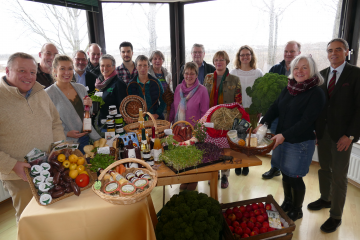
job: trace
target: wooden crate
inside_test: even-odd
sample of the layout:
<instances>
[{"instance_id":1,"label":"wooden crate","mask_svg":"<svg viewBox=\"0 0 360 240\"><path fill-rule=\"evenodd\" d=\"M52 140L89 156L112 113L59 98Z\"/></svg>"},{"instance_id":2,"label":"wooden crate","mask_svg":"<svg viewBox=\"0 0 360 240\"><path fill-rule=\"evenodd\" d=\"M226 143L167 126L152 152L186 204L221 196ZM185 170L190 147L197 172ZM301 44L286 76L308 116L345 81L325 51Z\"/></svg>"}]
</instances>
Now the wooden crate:
<instances>
[{"instance_id":1,"label":"wooden crate","mask_svg":"<svg viewBox=\"0 0 360 240\"><path fill-rule=\"evenodd\" d=\"M283 240L287 240L292 239L293 233L296 227L294 223L281 208L274 199L272 195L268 195L267 197L258 198L247 200L230 203L221 204L221 208L224 209L255 203L263 202L268 203L272 203L275 207L279 213L281 217L285 219L285 220L289 225L289 227L275 230L267 233L259 234L255 236L251 236L245 239L254 240L258 240L271 238L272 239ZM224 219L223 228L224 236L225 240L235 240L239 239L235 237Z\"/></svg>"}]
</instances>

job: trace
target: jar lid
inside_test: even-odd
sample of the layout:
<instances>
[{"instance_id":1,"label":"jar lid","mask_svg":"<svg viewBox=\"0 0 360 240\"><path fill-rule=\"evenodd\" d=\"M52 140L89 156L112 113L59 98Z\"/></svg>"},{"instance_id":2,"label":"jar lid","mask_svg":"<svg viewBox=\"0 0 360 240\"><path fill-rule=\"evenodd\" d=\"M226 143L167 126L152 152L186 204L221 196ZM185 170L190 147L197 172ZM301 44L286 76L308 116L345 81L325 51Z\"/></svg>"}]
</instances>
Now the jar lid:
<instances>
[{"instance_id":1,"label":"jar lid","mask_svg":"<svg viewBox=\"0 0 360 240\"><path fill-rule=\"evenodd\" d=\"M116 109L116 105L111 105L110 104L109 109L114 108Z\"/></svg>"},{"instance_id":2,"label":"jar lid","mask_svg":"<svg viewBox=\"0 0 360 240\"><path fill-rule=\"evenodd\" d=\"M107 128L115 128L115 125L111 123L107 123Z\"/></svg>"},{"instance_id":3,"label":"jar lid","mask_svg":"<svg viewBox=\"0 0 360 240\"><path fill-rule=\"evenodd\" d=\"M115 117L112 115L107 115L108 120L110 118L111 119Z\"/></svg>"},{"instance_id":4,"label":"jar lid","mask_svg":"<svg viewBox=\"0 0 360 240\"><path fill-rule=\"evenodd\" d=\"M116 118L121 118L123 116L120 114L115 115Z\"/></svg>"}]
</instances>

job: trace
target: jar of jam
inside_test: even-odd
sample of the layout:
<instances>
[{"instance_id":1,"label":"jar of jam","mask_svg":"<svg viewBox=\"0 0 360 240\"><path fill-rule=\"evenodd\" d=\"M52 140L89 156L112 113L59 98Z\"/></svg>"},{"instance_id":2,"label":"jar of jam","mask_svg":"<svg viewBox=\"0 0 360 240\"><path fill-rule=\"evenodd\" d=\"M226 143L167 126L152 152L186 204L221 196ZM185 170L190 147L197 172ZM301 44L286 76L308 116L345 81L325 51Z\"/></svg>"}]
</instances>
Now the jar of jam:
<instances>
[{"instance_id":1,"label":"jar of jam","mask_svg":"<svg viewBox=\"0 0 360 240\"><path fill-rule=\"evenodd\" d=\"M116 134L118 134L122 135L124 133L123 124L115 124L115 130Z\"/></svg>"},{"instance_id":2,"label":"jar of jam","mask_svg":"<svg viewBox=\"0 0 360 240\"><path fill-rule=\"evenodd\" d=\"M137 177L136 177L134 173L128 173L125 178L130 182L132 183L133 182L137 179L139 178Z\"/></svg>"},{"instance_id":3,"label":"jar of jam","mask_svg":"<svg viewBox=\"0 0 360 240\"><path fill-rule=\"evenodd\" d=\"M117 115L117 110L115 105L110 105L109 108L109 115Z\"/></svg>"},{"instance_id":4,"label":"jar of jam","mask_svg":"<svg viewBox=\"0 0 360 240\"><path fill-rule=\"evenodd\" d=\"M121 114L117 114L116 116L115 114L115 124L123 124L124 120Z\"/></svg>"},{"instance_id":5,"label":"jar of jam","mask_svg":"<svg viewBox=\"0 0 360 240\"><path fill-rule=\"evenodd\" d=\"M115 125L113 124L107 124L107 132L115 132Z\"/></svg>"},{"instance_id":6,"label":"jar of jam","mask_svg":"<svg viewBox=\"0 0 360 240\"><path fill-rule=\"evenodd\" d=\"M114 124L114 116L110 115L107 115L107 118L106 123L109 124Z\"/></svg>"},{"instance_id":7,"label":"jar of jam","mask_svg":"<svg viewBox=\"0 0 360 240\"><path fill-rule=\"evenodd\" d=\"M135 170L135 176L139 178L143 178L142 177L144 174L145 173L141 170L137 170L136 172Z\"/></svg>"}]
</instances>

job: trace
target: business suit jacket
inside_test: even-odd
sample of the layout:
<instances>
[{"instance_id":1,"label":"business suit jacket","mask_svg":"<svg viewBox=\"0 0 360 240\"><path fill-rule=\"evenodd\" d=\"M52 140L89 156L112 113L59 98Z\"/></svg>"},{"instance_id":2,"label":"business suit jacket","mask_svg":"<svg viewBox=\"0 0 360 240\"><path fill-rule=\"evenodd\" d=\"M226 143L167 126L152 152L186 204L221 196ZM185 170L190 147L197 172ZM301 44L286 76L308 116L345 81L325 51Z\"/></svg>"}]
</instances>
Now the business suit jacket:
<instances>
[{"instance_id":1,"label":"business suit jacket","mask_svg":"<svg viewBox=\"0 0 360 240\"><path fill-rule=\"evenodd\" d=\"M207 74L214 73L215 69L216 71L215 67L209 64L208 64L204 61L203 60L204 64L204 80L205 82L205 78ZM179 84L183 81L184 77L184 69L185 65L183 65L180 70L180 75Z\"/></svg>"},{"instance_id":2,"label":"business suit jacket","mask_svg":"<svg viewBox=\"0 0 360 240\"><path fill-rule=\"evenodd\" d=\"M91 71L86 71L85 79L86 85L89 88L88 93L90 93L94 91L95 89L96 75L90 72ZM72 82L76 82L75 73L75 71L73 77Z\"/></svg>"},{"instance_id":3,"label":"business suit jacket","mask_svg":"<svg viewBox=\"0 0 360 240\"><path fill-rule=\"evenodd\" d=\"M316 122L316 134L318 139L322 139L325 129L326 124L328 125L328 129L331 139L336 143L343 135L354 136L353 142L359 141L360 131L360 68L346 63L344 68L334 88L331 99L328 96L328 77L330 73L330 66L320 72L325 79L324 83L319 87L325 92L326 98L326 104L322 112Z\"/></svg>"}]
</instances>

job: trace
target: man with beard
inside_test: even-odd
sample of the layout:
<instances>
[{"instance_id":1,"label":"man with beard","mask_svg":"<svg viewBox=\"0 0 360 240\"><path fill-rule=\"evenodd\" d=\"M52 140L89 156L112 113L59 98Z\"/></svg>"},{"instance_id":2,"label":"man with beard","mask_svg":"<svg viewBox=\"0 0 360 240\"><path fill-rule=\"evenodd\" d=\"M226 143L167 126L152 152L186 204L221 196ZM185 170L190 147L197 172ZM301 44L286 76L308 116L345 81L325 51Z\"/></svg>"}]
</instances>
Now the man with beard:
<instances>
[{"instance_id":1,"label":"man with beard","mask_svg":"<svg viewBox=\"0 0 360 240\"><path fill-rule=\"evenodd\" d=\"M116 69L118 77L124 81L127 85L134 77L134 76L138 74L138 72L133 61L132 62L133 51L133 47L131 43L129 42L122 42L119 47L120 51L120 54L123 60L123 63L119 66Z\"/></svg>"},{"instance_id":2,"label":"man with beard","mask_svg":"<svg viewBox=\"0 0 360 240\"><path fill-rule=\"evenodd\" d=\"M53 60L58 53L58 51L55 45L51 43L45 43L42 47L40 52L39 53L40 63L38 63L38 66L36 80L38 82L46 88L53 84L53 79L51 75L52 64Z\"/></svg>"},{"instance_id":3,"label":"man with beard","mask_svg":"<svg viewBox=\"0 0 360 240\"><path fill-rule=\"evenodd\" d=\"M87 53L89 57L90 61L88 61L88 63L86 67L86 71L89 72L93 73L96 77L99 77L101 74L100 69L99 60L102 54L100 45L96 44L97 43L93 43L89 45L89 49Z\"/></svg>"},{"instance_id":4,"label":"man with beard","mask_svg":"<svg viewBox=\"0 0 360 240\"><path fill-rule=\"evenodd\" d=\"M79 51L76 51L73 57L74 65L74 71L73 80L77 83L81 84L88 88L88 93L94 92L95 88L95 83L97 76L96 76L92 73L88 71L86 71L86 67L88 63L88 60L85 52L81 50L77 50Z\"/></svg>"}]
</instances>

